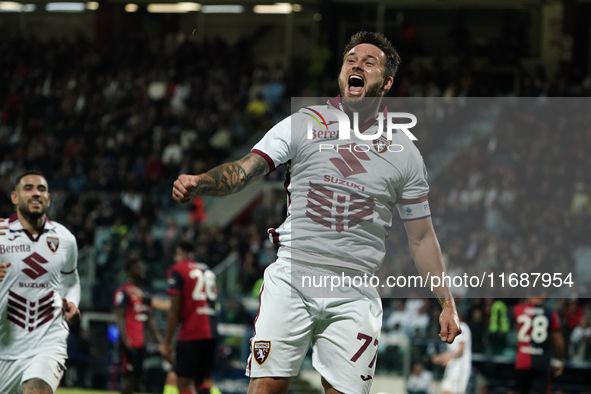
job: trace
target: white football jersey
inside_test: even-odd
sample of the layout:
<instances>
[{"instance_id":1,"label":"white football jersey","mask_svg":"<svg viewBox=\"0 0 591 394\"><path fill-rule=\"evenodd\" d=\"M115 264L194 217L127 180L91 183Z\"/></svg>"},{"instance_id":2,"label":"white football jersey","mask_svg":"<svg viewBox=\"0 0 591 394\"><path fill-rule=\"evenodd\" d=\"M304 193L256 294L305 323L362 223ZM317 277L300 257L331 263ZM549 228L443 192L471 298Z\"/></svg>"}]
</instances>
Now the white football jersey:
<instances>
[{"instance_id":1,"label":"white football jersey","mask_svg":"<svg viewBox=\"0 0 591 394\"><path fill-rule=\"evenodd\" d=\"M379 269L385 254L385 238L392 223L395 206L403 220L415 220L430 216L427 194L429 190L426 169L421 155L410 138L398 130L393 131L391 140L387 140L385 126L382 137L372 141L362 140L351 130L350 140L340 140L338 136L339 122L334 114L326 113L325 109L342 110L338 99L330 99L326 105L303 108L274 126L251 151L265 158L272 170L282 164L289 165L286 186L288 196L288 216L282 225L269 231L271 241L281 245L278 256L314 264L326 265L353 269L372 274ZM378 129L378 120L364 128L360 127L362 134L375 134ZM312 115L323 122L312 121L311 138L308 138L308 125Z\"/></svg>"},{"instance_id":2,"label":"white football jersey","mask_svg":"<svg viewBox=\"0 0 591 394\"><path fill-rule=\"evenodd\" d=\"M457 352L459 348L461 343L464 343L464 348L463 352L461 356L453 359L448 363L448 367L452 364L458 364L467 368L471 365L471 359L472 353L471 346L472 342L471 331L469 327L465 322L461 322L460 325L462 332L460 335L456 337L453 343L448 345L447 351L453 353Z\"/></svg>"},{"instance_id":3,"label":"white football jersey","mask_svg":"<svg viewBox=\"0 0 591 394\"><path fill-rule=\"evenodd\" d=\"M62 311L62 299L63 293L62 280L69 275L77 275L77 265L78 251L75 237L61 224L47 220L44 227L44 232L35 238L23 228L15 213L9 220L9 231L0 238L0 262L10 262L11 266L7 268L7 274L0 284L0 359L11 360L25 358L47 351L56 351L66 354L66 342L69 330Z\"/></svg>"}]
</instances>

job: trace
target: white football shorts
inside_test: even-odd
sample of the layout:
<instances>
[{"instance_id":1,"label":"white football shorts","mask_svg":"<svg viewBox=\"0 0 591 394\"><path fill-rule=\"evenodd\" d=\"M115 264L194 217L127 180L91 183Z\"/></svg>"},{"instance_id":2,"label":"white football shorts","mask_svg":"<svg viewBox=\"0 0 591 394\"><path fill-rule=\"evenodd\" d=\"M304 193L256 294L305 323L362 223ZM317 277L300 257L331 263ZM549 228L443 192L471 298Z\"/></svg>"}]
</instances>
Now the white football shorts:
<instances>
[{"instance_id":1,"label":"white football shorts","mask_svg":"<svg viewBox=\"0 0 591 394\"><path fill-rule=\"evenodd\" d=\"M379 297L373 298L362 297L356 298L312 298L292 295L291 276L294 271L294 277L311 270L317 274L322 268L293 263L286 259L280 258L264 271L264 282L261 290L259 311L255 323L255 331L250 343L251 351L247 365L246 375L252 378L263 377L292 377L298 374L302 363L311 343L313 352L312 357L313 367L337 390L346 394L362 394L369 393L375 369L382 318L382 305Z\"/></svg>"},{"instance_id":2,"label":"white football shorts","mask_svg":"<svg viewBox=\"0 0 591 394\"><path fill-rule=\"evenodd\" d=\"M441 388L441 392L448 392L456 394L461 394L465 393L468 385L471 373L471 365L461 362L462 360L457 360L460 362L455 362L452 360L446 367L442 381Z\"/></svg>"},{"instance_id":3,"label":"white football shorts","mask_svg":"<svg viewBox=\"0 0 591 394\"><path fill-rule=\"evenodd\" d=\"M66 355L50 354L46 353L23 359L13 360L0 360L0 393L5 394L18 394L22 393L22 384L30 379L37 378L46 382L52 389L55 394L65 370L65 365Z\"/></svg>"}]
</instances>

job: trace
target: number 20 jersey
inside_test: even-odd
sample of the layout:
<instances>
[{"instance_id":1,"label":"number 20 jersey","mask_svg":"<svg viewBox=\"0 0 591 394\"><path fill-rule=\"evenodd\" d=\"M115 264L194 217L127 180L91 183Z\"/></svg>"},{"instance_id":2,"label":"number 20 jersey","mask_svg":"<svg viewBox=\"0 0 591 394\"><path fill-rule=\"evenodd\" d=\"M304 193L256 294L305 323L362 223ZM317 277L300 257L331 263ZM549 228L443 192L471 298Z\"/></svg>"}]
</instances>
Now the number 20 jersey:
<instances>
[{"instance_id":1,"label":"number 20 jersey","mask_svg":"<svg viewBox=\"0 0 591 394\"><path fill-rule=\"evenodd\" d=\"M66 342L69 331L62 312L62 279L67 275L77 275L77 244L74 236L61 224L47 220L45 224L43 233L36 238L23 228L15 213L9 220L9 231L0 238L0 262L11 262L6 276L0 284L0 359L7 360L21 359L46 352L66 353Z\"/></svg>"},{"instance_id":2,"label":"number 20 jersey","mask_svg":"<svg viewBox=\"0 0 591 394\"><path fill-rule=\"evenodd\" d=\"M551 335L552 331L560 329L560 324L558 313L540 304L526 303L522 303L515 306L513 311L518 330L517 334L518 346L516 358L516 369L548 370L552 355L551 346L552 342Z\"/></svg>"},{"instance_id":3,"label":"number 20 jersey","mask_svg":"<svg viewBox=\"0 0 591 394\"><path fill-rule=\"evenodd\" d=\"M350 140L339 140L339 123L336 116L325 110L342 110L338 98L329 100L327 105L304 108L282 121L272 128L251 151L264 157L272 170L282 164L289 164L289 173L285 184L289 199L288 216L282 225L269 231L271 241L281 245L278 256L313 264L347 268L371 274L378 270L385 256L385 240L388 230L392 225L395 207L403 220L415 220L429 217L427 173L422 157L410 138L397 129L393 131L391 140L387 139L385 126L381 138L372 141L359 139L351 129ZM378 129L378 120L358 127L363 134L375 134ZM312 129L309 137L310 120ZM320 120L315 122L312 117Z\"/></svg>"},{"instance_id":4,"label":"number 20 jersey","mask_svg":"<svg viewBox=\"0 0 591 394\"><path fill-rule=\"evenodd\" d=\"M168 270L168 288L167 293L171 295L179 295L181 302L181 312L180 329L178 335L178 341L188 341L212 339L217 338L217 315L215 305L217 294L216 278L214 273L208 269L207 265L188 260L176 263Z\"/></svg>"}]
</instances>

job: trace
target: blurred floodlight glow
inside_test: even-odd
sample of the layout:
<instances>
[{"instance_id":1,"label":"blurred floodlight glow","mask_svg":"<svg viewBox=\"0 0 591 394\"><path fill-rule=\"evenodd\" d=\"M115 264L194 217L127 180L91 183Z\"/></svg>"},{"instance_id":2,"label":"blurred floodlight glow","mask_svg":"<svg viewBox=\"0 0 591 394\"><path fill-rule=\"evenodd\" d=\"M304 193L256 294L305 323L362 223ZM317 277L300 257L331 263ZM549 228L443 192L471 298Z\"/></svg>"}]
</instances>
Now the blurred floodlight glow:
<instances>
[{"instance_id":1,"label":"blurred floodlight glow","mask_svg":"<svg viewBox=\"0 0 591 394\"><path fill-rule=\"evenodd\" d=\"M241 13L244 11L244 7L241 5L205 5L200 9L204 13Z\"/></svg>"},{"instance_id":2,"label":"blurred floodlight glow","mask_svg":"<svg viewBox=\"0 0 591 394\"><path fill-rule=\"evenodd\" d=\"M32 12L36 10L36 5L34 4L23 4L22 7L21 11L24 12Z\"/></svg>"},{"instance_id":3,"label":"blurred floodlight glow","mask_svg":"<svg viewBox=\"0 0 591 394\"><path fill-rule=\"evenodd\" d=\"M293 3L292 8L294 12L298 12L302 11L303 7L299 4L294 4Z\"/></svg>"},{"instance_id":4,"label":"blurred floodlight glow","mask_svg":"<svg viewBox=\"0 0 591 394\"><path fill-rule=\"evenodd\" d=\"M178 5L182 8L187 10L188 11L197 11L201 10L202 7L201 4L192 2L182 2Z\"/></svg>"},{"instance_id":5,"label":"blurred floodlight glow","mask_svg":"<svg viewBox=\"0 0 591 394\"><path fill-rule=\"evenodd\" d=\"M0 12L19 12L22 10L22 6L20 3L14 2L0 2Z\"/></svg>"},{"instance_id":6,"label":"blurred floodlight glow","mask_svg":"<svg viewBox=\"0 0 591 394\"><path fill-rule=\"evenodd\" d=\"M198 11L201 9L201 5L197 3L187 2L183 2L174 4L169 3L157 3L149 4L147 8L148 12L155 13L185 13L193 11Z\"/></svg>"},{"instance_id":7,"label":"blurred floodlight glow","mask_svg":"<svg viewBox=\"0 0 591 394\"><path fill-rule=\"evenodd\" d=\"M86 7L86 3L68 2L54 2L52 3L47 3L45 7L47 11L52 12L83 12Z\"/></svg>"},{"instance_id":8,"label":"blurred floodlight glow","mask_svg":"<svg viewBox=\"0 0 591 394\"><path fill-rule=\"evenodd\" d=\"M287 14L291 13L293 8L290 3L277 3L273 5L254 5L253 11L258 14Z\"/></svg>"},{"instance_id":9,"label":"blurred floodlight glow","mask_svg":"<svg viewBox=\"0 0 591 394\"><path fill-rule=\"evenodd\" d=\"M97 2L87 2L86 4L86 8L90 10L97 10L99 7L99 3Z\"/></svg>"},{"instance_id":10,"label":"blurred floodlight glow","mask_svg":"<svg viewBox=\"0 0 591 394\"><path fill-rule=\"evenodd\" d=\"M125 11L128 12L136 12L138 9L138 5L136 4L130 3L125 6Z\"/></svg>"}]
</instances>

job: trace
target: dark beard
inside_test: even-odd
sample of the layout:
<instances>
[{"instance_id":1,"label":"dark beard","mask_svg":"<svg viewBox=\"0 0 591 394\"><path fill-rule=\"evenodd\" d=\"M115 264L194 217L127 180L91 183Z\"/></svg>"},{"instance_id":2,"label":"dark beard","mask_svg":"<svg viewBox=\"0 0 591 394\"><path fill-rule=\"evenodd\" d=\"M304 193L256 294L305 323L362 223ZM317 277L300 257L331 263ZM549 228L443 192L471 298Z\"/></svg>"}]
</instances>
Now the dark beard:
<instances>
[{"instance_id":1,"label":"dark beard","mask_svg":"<svg viewBox=\"0 0 591 394\"><path fill-rule=\"evenodd\" d=\"M43 208L41 211L37 212L32 212L25 206L19 206L19 210L22 215L26 221L32 224L34 223L46 213L46 208Z\"/></svg>"},{"instance_id":2,"label":"dark beard","mask_svg":"<svg viewBox=\"0 0 591 394\"><path fill-rule=\"evenodd\" d=\"M383 81L367 86L366 93L364 97L345 97L346 85L341 87L341 92L342 100L343 104L355 111L362 112L366 108L372 108L375 100L380 100L382 97L382 87Z\"/></svg>"}]
</instances>

